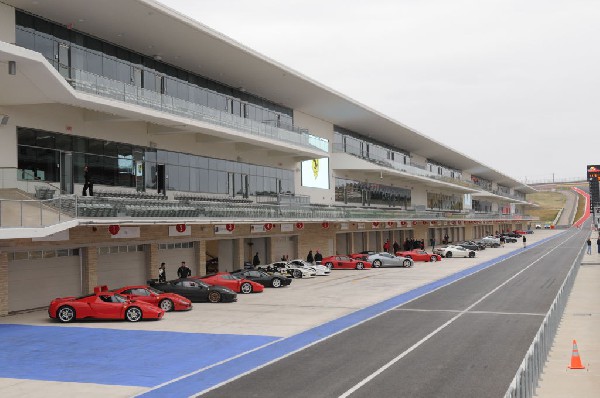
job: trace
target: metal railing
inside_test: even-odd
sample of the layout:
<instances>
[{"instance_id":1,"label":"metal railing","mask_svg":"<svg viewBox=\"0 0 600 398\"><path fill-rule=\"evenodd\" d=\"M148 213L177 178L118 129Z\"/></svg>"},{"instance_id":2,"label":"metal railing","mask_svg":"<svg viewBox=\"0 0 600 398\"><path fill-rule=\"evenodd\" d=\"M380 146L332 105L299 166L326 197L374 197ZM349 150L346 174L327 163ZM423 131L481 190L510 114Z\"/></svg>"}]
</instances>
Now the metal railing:
<instances>
[{"instance_id":1,"label":"metal railing","mask_svg":"<svg viewBox=\"0 0 600 398\"><path fill-rule=\"evenodd\" d=\"M70 68L70 76L69 83L76 90L146 107L176 115L230 128L257 136L264 137L295 144L300 146L322 150L326 157L328 150L328 140L309 134L307 130L294 127L287 129L256 121L185 100L181 99L95 74L81 69Z\"/></svg>"},{"instance_id":2,"label":"metal railing","mask_svg":"<svg viewBox=\"0 0 600 398\"><path fill-rule=\"evenodd\" d=\"M578 271L583 250L578 259L572 266L547 314L512 381L505 395L505 398L530 398L534 396L542 372L563 314Z\"/></svg>"},{"instance_id":3,"label":"metal railing","mask_svg":"<svg viewBox=\"0 0 600 398\"><path fill-rule=\"evenodd\" d=\"M25 200L7 199L0 199L0 228L15 228L22 227L29 228L44 227L71 220L77 217L77 195L61 195L55 198L41 200L29 199Z\"/></svg>"}]
</instances>

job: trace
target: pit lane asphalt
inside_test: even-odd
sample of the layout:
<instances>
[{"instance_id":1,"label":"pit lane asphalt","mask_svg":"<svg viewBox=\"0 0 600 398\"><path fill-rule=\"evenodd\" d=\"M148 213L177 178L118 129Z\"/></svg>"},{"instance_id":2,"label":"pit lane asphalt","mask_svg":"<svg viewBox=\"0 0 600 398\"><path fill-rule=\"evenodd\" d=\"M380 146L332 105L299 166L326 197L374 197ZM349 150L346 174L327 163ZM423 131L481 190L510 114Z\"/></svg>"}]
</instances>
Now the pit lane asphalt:
<instances>
[{"instance_id":1,"label":"pit lane asphalt","mask_svg":"<svg viewBox=\"0 0 600 398\"><path fill-rule=\"evenodd\" d=\"M191 312L171 313L161 321L132 324L124 322L80 322L63 326L49 320L43 310L0 319L0 335L5 324L30 325L35 332L30 335L19 332L21 344L8 347L8 358L0 358L0 368L7 370L12 359L21 357L23 346L30 352L29 336L44 336L45 340L36 346L35 355L41 355L47 350L53 354L60 350L53 346L58 339L53 330L73 331L70 344L65 345L62 356L50 358L48 364L60 365L56 371L61 377L42 378L38 372L42 365L35 362L21 365L19 374L2 374L0 381L0 396L64 396L65 392L77 395L123 397L136 395L174 397L191 395L298 350L392 308L469 274L493 265L503 258L521 252L520 243L513 243L501 249L489 249L479 253L476 259L445 259L439 263L418 263L412 269L384 269L361 271L334 271L330 277L294 281L291 288L269 289L262 294L240 296L239 303L217 305L197 304ZM378 332L369 331L357 340L378 339L383 344L397 336L418 336L426 331L418 328L421 318L427 317L440 324L449 319L449 313L414 311L395 328L384 325ZM529 240L533 251L536 242L556 235L559 231L537 231ZM363 364L341 359L332 363L328 369L344 368L345 361L362 368ZM129 354L115 362L128 366L109 366L122 348ZM172 361L163 354L179 351L184 353ZM345 347L356 345L345 338L338 343ZM86 339L100 341L90 351ZM85 330L101 329L102 334L93 336ZM122 330L130 331L128 340L123 338ZM121 341L120 348L116 349L113 340ZM224 334L239 335L238 341ZM309 348L295 355L303 355L314 347ZM70 370L74 370L77 377L73 378ZM320 389L316 396L325 396ZM255 337L265 336L262 342ZM115 374L106 373L109 367ZM76 361L83 356L84 362ZM183 339L181 333L190 337Z\"/></svg>"},{"instance_id":2,"label":"pit lane asphalt","mask_svg":"<svg viewBox=\"0 0 600 398\"><path fill-rule=\"evenodd\" d=\"M524 250L498 264L408 303L301 351L205 393L204 397L305 397L309 396L332 397L502 397L513 377L571 266L581 256L584 233L574 228L555 240ZM267 380L282 381L273 385Z\"/></svg>"}]
</instances>

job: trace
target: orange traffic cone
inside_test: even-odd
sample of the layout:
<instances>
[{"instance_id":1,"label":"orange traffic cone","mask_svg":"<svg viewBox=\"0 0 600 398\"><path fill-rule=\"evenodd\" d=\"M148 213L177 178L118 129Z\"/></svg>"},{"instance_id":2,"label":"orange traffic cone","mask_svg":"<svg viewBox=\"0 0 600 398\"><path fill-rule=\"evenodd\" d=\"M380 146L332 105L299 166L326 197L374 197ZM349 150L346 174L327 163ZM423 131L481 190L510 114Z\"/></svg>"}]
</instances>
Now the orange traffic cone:
<instances>
[{"instance_id":1,"label":"orange traffic cone","mask_svg":"<svg viewBox=\"0 0 600 398\"><path fill-rule=\"evenodd\" d=\"M577 345L576 340L573 340L573 346L572 350L571 363L569 367L567 368L572 369L585 369L585 368L582 364Z\"/></svg>"}]
</instances>

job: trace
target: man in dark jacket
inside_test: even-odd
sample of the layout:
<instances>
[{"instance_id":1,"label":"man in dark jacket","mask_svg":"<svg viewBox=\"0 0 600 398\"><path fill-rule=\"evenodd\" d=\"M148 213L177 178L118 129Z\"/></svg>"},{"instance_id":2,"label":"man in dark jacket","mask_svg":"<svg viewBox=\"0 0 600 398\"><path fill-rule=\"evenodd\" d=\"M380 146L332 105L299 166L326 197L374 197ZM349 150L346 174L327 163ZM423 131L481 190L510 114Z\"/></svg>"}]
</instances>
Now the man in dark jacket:
<instances>
[{"instance_id":1,"label":"man in dark jacket","mask_svg":"<svg viewBox=\"0 0 600 398\"><path fill-rule=\"evenodd\" d=\"M307 260L306 261L312 264L314 264L314 259L312 250L309 250L309 252L307 256Z\"/></svg>"},{"instance_id":2,"label":"man in dark jacket","mask_svg":"<svg viewBox=\"0 0 600 398\"><path fill-rule=\"evenodd\" d=\"M187 266L185 262L186 261L182 261L181 265L178 269L177 274L179 278L186 278L190 276L191 275L191 271Z\"/></svg>"},{"instance_id":3,"label":"man in dark jacket","mask_svg":"<svg viewBox=\"0 0 600 398\"><path fill-rule=\"evenodd\" d=\"M259 254L257 251L253 258L253 262L252 263L254 267L260 265L260 261Z\"/></svg>"},{"instance_id":4,"label":"man in dark jacket","mask_svg":"<svg viewBox=\"0 0 600 398\"><path fill-rule=\"evenodd\" d=\"M86 164L84 167L84 184L82 194L82 196L87 196L87 192L89 188L89 195L93 197L93 185L89 168Z\"/></svg>"},{"instance_id":5,"label":"man in dark jacket","mask_svg":"<svg viewBox=\"0 0 600 398\"><path fill-rule=\"evenodd\" d=\"M323 257L322 255L319 251L317 248L316 253L314 256L314 259L315 263L319 265L320 263L321 265Z\"/></svg>"}]
</instances>

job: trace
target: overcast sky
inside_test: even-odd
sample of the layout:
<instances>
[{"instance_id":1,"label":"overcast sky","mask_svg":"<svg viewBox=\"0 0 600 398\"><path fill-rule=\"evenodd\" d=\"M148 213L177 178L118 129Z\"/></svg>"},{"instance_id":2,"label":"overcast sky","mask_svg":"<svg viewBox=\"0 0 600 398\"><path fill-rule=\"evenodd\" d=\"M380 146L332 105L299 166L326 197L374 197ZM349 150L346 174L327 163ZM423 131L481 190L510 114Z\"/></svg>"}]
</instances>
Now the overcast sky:
<instances>
[{"instance_id":1,"label":"overcast sky","mask_svg":"<svg viewBox=\"0 0 600 398\"><path fill-rule=\"evenodd\" d=\"M526 181L577 177L585 178L585 165L600 163L600 0L362 0L200 0L160 0L164 4L305 75L395 119L413 129L514 178Z\"/></svg>"}]
</instances>

